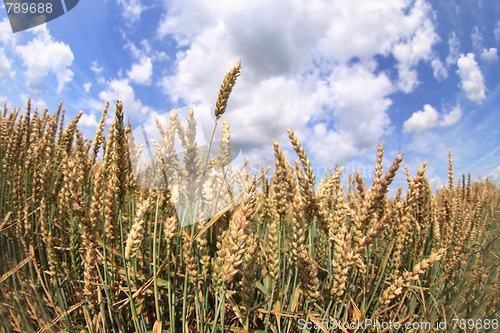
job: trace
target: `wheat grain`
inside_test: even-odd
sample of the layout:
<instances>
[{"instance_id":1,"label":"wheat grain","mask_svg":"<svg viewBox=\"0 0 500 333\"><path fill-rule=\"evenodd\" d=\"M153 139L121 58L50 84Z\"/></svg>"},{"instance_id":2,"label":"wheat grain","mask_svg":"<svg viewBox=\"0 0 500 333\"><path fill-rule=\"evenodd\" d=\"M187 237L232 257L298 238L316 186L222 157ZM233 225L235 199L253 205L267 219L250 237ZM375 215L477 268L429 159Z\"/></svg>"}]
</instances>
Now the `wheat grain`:
<instances>
[{"instance_id":1,"label":"wheat grain","mask_svg":"<svg viewBox=\"0 0 500 333\"><path fill-rule=\"evenodd\" d=\"M454 188L454 184L453 169L452 154L451 149L449 149L448 154L448 159L449 177L448 176L449 181L448 188L450 192L453 192Z\"/></svg>"},{"instance_id":2,"label":"wheat grain","mask_svg":"<svg viewBox=\"0 0 500 333\"><path fill-rule=\"evenodd\" d=\"M249 184L243 200L238 209L230 221L228 229L223 236L222 241L217 244L218 249L215 264L215 283L234 292L234 288L230 285L237 274L242 273L241 269L244 261L244 255L248 249L249 227L251 219L255 212L255 202L256 180L253 178Z\"/></svg>"},{"instance_id":3,"label":"wheat grain","mask_svg":"<svg viewBox=\"0 0 500 333\"><path fill-rule=\"evenodd\" d=\"M215 115L217 119L221 117L225 112L229 96L236 82L237 77L240 75L241 65L241 59L225 76L219 92L215 108Z\"/></svg>"},{"instance_id":4,"label":"wheat grain","mask_svg":"<svg viewBox=\"0 0 500 333\"><path fill-rule=\"evenodd\" d=\"M315 176L310 161L307 156L304 149L301 144L298 140L293 131L287 128L287 131L292 144L296 152L299 157L303 167L309 183L313 189L316 184Z\"/></svg>"},{"instance_id":5,"label":"wheat grain","mask_svg":"<svg viewBox=\"0 0 500 333\"><path fill-rule=\"evenodd\" d=\"M319 280L317 276L317 266L313 259L308 255L307 251L303 250L302 251L299 256L299 265L300 277L301 283L303 287L303 291L305 296L309 302L313 302L319 298L320 294L319 290L320 284Z\"/></svg>"},{"instance_id":6,"label":"wheat grain","mask_svg":"<svg viewBox=\"0 0 500 333\"><path fill-rule=\"evenodd\" d=\"M122 208L126 194L127 184L127 180L129 161L125 160L127 156L126 151L126 141L125 134L123 105L121 101L117 101L116 105L114 129L115 133L113 137L114 141L113 146L112 162L114 166L115 170L113 177L116 199L117 209L119 210Z\"/></svg>"},{"instance_id":7,"label":"wheat grain","mask_svg":"<svg viewBox=\"0 0 500 333\"><path fill-rule=\"evenodd\" d=\"M90 159L91 163L92 164L93 164L97 156L100 146L103 142L102 137L102 133L104 129L105 123L106 118L109 105L109 101L106 102L106 103L99 122L97 129L95 133L94 143L92 151L92 155Z\"/></svg>"},{"instance_id":8,"label":"wheat grain","mask_svg":"<svg viewBox=\"0 0 500 333\"><path fill-rule=\"evenodd\" d=\"M270 213L269 212L270 222L266 225L268 225L268 231L267 235L268 239L268 267L267 269L272 282L273 289L278 282L280 277L281 251L279 241L279 232L280 220L279 215L274 204L271 202L269 207ZM271 199L269 201L273 201L276 199Z\"/></svg>"},{"instance_id":9,"label":"wheat grain","mask_svg":"<svg viewBox=\"0 0 500 333\"><path fill-rule=\"evenodd\" d=\"M129 261L136 257L140 246L144 238L144 234L147 217L153 204L152 198L146 198L144 194L137 204L137 208L134 220L127 238L125 248L125 259Z\"/></svg>"},{"instance_id":10,"label":"wheat grain","mask_svg":"<svg viewBox=\"0 0 500 333\"><path fill-rule=\"evenodd\" d=\"M200 280L200 274L198 270L198 265L195 257L194 250L194 242L187 232L183 229L182 236L183 242L182 251L183 257L186 267L186 273L188 274L189 280L193 285L197 285Z\"/></svg>"},{"instance_id":11,"label":"wheat grain","mask_svg":"<svg viewBox=\"0 0 500 333\"><path fill-rule=\"evenodd\" d=\"M402 293L403 288L409 287L410 283L418 279L420 275L424 273L430 266L433 263L442 259L445 253L446 249L440 249L440 250L432 254L427 258L421 261L421 262L414 266L412 272L406 272L401 276L396 279L384 292L380 300L380 304L389 304L394 298Z\"/></svg>"}]
</instances>

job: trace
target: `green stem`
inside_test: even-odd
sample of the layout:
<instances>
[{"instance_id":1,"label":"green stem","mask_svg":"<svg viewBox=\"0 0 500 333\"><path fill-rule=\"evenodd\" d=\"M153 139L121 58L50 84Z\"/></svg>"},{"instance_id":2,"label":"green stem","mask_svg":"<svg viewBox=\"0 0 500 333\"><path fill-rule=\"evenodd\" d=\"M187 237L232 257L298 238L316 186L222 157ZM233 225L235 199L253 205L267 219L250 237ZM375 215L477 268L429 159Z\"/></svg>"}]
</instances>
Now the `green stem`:
<instances>
[{"instance_id":1,"label":"green stem","mask_svg":"<svg viewBox=\"0 0 500 333\"><path fill-rule=\"evenodd\" d=\"M182 318L182 332L184 333L187 327L186 317L187 303L187 297L188 277L188 272L186 268L186 270L184 280L184 286L183 299Z\"/></svg>"},{"instance_id":2,"label":"green stem","mask_svg":"<svg viewBox=\"0 0 500 333\"><path fill-rule=\"evenodd\" d=\"M216 310L212 328L212 333L215 333L216 331L219 313L221 312L221 306L224 306L224 302L223 295L224 295L222 291L219 291L215 296L215 302ZM222 294L221 299L221 301L217 305L219 299L218 296L219 292L220 293Z\"/></svg>"},{"instance_id":3,"label":"green stem","mask_svg":"<svg viewBox=\"0 0 500 333\"><path fill-rule=\"evenodd\" d=\"M171 279L170 275L171 275L170 267L170 263L168 262L167 263L167 267L168 281L167 285L168 291L169 313L170 323L171 332L175 332L175 321L174 317L175 311L174 303L172 297L172 292ZM167 259L168 260L169 260L169 253Z\"/></svg>"},{"instance_id":4,"label":"green stem","mask_svg":"<svg viewBox=\"0 0 500 333\"><path fill-rule=\"evenodd\" d=\"M127 285L128 289L128 293L131 309L133 320L134 326L136 331L140 332L138 320L137 316L137 312L135 306L132 295L130 279L129 268L130 267L129 262L128 264L124 258L123 262L126 275ZM125 250L123 232L123 227L121 215L121 211L120 210L119 217L120 233L121 241L122 257L125 258Z\"/></svg>"},{"instance_id":5,"label":"green stem","mask_svg":"<svg viewBox=\"0 0 500 333\"><path fill-rule=\"evenodd\" d=\"M153 245L153 271L154 277L153 275L154 289L154 295L156 314L156 321L160 321L159 299L158 294L157 275L156 264L157 266L156 259L157 259L156 254L156 249L157 229L158 223L159 195L157 195L156 209L154 226ZM159 250L158 248L158 252L159 254Z\"/></svg>"},{"instance_id":6,"label":"green stem","mask_svg":"<svg viewBox=\"0 0 500 333\"><path fill-rule=\"evenodd\" d=\"M272 308L274 295L275 289L276 288L272 287L270 303L269 301L268 306L268 310L265 328L265 332L268 332L270 323L270 319ZM273 283L272 280L271 283Z\"/></svg>"}]
</instances>

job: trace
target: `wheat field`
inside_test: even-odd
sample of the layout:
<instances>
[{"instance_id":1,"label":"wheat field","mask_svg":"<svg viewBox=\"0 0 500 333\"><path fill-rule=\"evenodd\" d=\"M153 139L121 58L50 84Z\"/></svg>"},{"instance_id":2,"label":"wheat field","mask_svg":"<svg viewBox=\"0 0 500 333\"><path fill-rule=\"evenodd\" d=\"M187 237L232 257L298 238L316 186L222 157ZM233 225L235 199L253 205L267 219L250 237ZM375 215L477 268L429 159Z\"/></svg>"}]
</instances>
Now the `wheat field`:
<instances>
[{"instance_id":1,"label":"wheat field","mask_svg":"<svg viewBox=\"0 0 500 333\"><path fill-rule=\"evenodd\" d=\"M359 172L352 173L342 182L344 167L336 166L322 177L316 175L298 137L291 129L287 131L297 157L290 162L278 142L274 142L275 164L249 174L231 168L229 123L223 122L219 154L213 159L197 150L195 121L188 115L188 126L184 126L173 109L167 128L160 128L162 139L154 148L165 156L157 181L168 186L158 189L140 187L134 173L134 157L145 149L133 143L131 126L124 124L123 104L116 102L114 120L106 137L104 131L109 103L105 107L94 140L85 139L77 126L81 112L64 128L65 111L60 104L55 114L31 108L29 100L25 111L4 109L0 119L0 332L302 332L406 331L396 326L423 320L432 323L448 321L447 331L472 331L479 323L484 331L497 331L500 309L499 241L500 191L492 183L454 175L451 151L449 153L449 184L433 194L425 174L427 163L423 162L415 175L411 175L400 153L384 171L382 143L378 147L372 184L367 184ZM225 75L216 103L215 120L209 150L219 123L226 111L228 98L240 72L240 62ZM405 195L401 184L395 198L386 195L397 172L406 172L407 190ZM331 323L378 322L380 326L347 328ZM195 202L178 212L174 203L188 194ZM191 182L173 184L167 180L167 172L175 172ZM182 160L176 157L172 142L179 137L184 151ZM211 218L199 217L200 208L211 208ZM461 320L455 328L450 325L455 320ZM381 324L394 323L388 328Z\"/></svg>"}]
</instances>

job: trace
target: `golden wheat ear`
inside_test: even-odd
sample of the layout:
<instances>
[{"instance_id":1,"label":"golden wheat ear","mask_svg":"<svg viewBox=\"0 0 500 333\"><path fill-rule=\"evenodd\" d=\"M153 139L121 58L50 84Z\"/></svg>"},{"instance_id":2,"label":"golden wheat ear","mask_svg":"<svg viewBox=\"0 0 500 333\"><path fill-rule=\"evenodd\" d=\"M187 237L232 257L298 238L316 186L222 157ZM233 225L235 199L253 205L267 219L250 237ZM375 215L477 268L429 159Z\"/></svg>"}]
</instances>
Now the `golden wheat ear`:
<instances>
[{"instance_id":1,"label":"golden wheat ear","mask_svg":"<svg viewBox=\"0 0 500 333\"><path fill-rule=\"evenodd\" d=\"M126 241L125 250L125 259L129 261L136 257L139 249L144 239L144 235L146 223L148 216L153 205L153 200L145 194L139 201L137 209L135 218Z\"/></svg>"},{"instance_id":2,"label":"golden wheat ear","mask_svg":"<svg viewBox=\"0 0 500 333\"><path fill-rule=\"evenodd\" d=\"M221 117L225 112L229 96L236 82L237 77L240 76L241 64L241 59L237 63L225 76L219 92L215 108L215 115L217 119Z\"/></svg>"}]
</instances>

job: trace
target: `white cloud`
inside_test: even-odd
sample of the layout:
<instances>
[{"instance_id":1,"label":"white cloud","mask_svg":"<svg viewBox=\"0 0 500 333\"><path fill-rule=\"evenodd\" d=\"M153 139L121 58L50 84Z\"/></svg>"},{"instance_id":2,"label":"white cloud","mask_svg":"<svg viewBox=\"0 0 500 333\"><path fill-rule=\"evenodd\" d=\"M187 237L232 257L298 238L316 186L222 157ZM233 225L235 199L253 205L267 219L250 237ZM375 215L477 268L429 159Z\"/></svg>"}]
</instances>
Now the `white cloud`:
<instances>
[{"instance_id":1,"label":"white cloud","mask_svg":"<svg viewBox=\"0 0 500 333\"><path fill-rule=\"evenodd\" d=\"M412 114L412 116L404 123L403 128L403 132L418 132L418 133L423 131L437 126L439 114L430 104L426 104L423 111L418 111Z\"/></svg>"},{"instance_id":2,"label":"white cloud","mask_svg":"<svg viewBox=\"0 0 500 333\"><path fill-rule=\"evenodd\" d=\"M71 81L74 73L68 68L72 65L74 58L73 54L69 46L61 42L54 41L52 37L46 29L39 29L35 38L26 45L19 45L15 47L15 51L22 58L24 66L27 67L25 74L27 77L27 84L29 88L37 90L41 88L44 78L50 73L55 74L58 84L57 92L59 92L64 88L65 84Z\"/></svg>"},{"instance_id":3,"label":"white cloud","mask_svg":"<svg viewBox=\"0 0 500 333\"><path fill-rule=\"evenodd\" d=\"M100 66L98 60L93 60L90 67L91 70L95 75L97 83L102 85L106 82L104 75L104 68Z\"/></svg>"},{"instance_id":4,"label":"white cloud","mask_svg":"<svg viewBox=\"0 0 500 333\"><path fill-rule=\"evenodd\" d=\"M434 108L430 105L426 104L423 111L421 110L413 113L409 119L404 123L403 128L403 132L415 132L419 133L428 129L436 127L445 127L453 125L457 123L460 119L462 114L460 105L457 106L447 114L442 115Z\"/></svg>"},{"instance_id":5,"label":"white cloud","mask_svg":"<svg viewBox=\"0 0 500 333\"><path fill-rule=\"evenodd\" d=\"M122 101L124 113L130 118L136 119L142 115L149 113L152 113L152 108L143 105L140 99L136 98L134 89L130 84L129 79L114 79L107 82L108 89L100 92L99 99L104 102L108 100L112 101L116 101L118 99Z\"/></svg>"},{"instance_id":6,"label":"white cloud","mask_svg":"<svg viewBox=\"0 0 500 333\"><path fill-rule=\"evenodd\" d=\"M348 2L308 1L240 1L237 6L230 6L224 1L178 1L168 1L167 11L158 29L159 37L170 35L181 48L177 53L174 73L160 80L164 90L174 100L184 100L195 108L202 122L210 119L220 83L225 73L239 58L243 60L242 74L230 99L227 115L230 119L234 139L242 146L264 149L272 139L286 139L286 126L295 129L299 137L314 150L316 157L326 160L350 158L376 146L379 138L390 130L390 122L387 113L391 100L387 97L397 89L410 93L418 84L417 66L422 62L430 63L433 58L432 46L438 41L432 22L432 10L426 1L419 1L396 0L390 2L362 0ZM396 88L386 74L377 72L376 55L394 56L398 64L399 79ZM326 140L340 145L333 149L327 144L313 145Z\"/></svg>"},{"instance_id":7,"label":"white cloud","mask_svg":"<svg viewBox=\"0 0 500 333\"><path fill-rule=\"evenodd\" d=\"M446 59L446 62L447 66L451 66L456 64L456 62L460 55L460 42L455 33L456 32L452 32L448 41L449 49L449 53Z\"/></svg>"},{"instance_id":8,"label":"white cloud","mask_svg":"<svg viewBox=\"0 0 500 333\"><path fill-rule=\"evenodd\" d=\"M405 93L409 93L413 91L418 85L419 84L418 79L418 74L416 69L412 68L408 67L410 66L400 65L402 66L398 66L399 79L397 83L398 88Z\"/></svg>"},{"instance_id":9,"label":"white cloud","mask_svg":"<svg viewBox=\"0 0 500 333\"><path fill-rule=\"evenodd\" d=\"M98 60L94 60L91 64L91 65L90 69L97 75L101 74L103 72L104 68L99 66L99 64Z\"/></svg>"},{"instance_id":10,"label":"white cloud","mask_svg":"<svg viewBox=\"0 0 500 333\"><path fill-rule=\"evenodd\" d=\"M94 130L97 128L98 124L95 114L92 114L88 115L85 113L83 113L78 123L82 128L90 130Z\"/></svg>"},{"instance_id":11,"label":"white cloud","mask_svg":"<svg viewBox=\"0 0 500 333\"><path fill-rule=\"evenodd\" d=\"M22 93L18 96L20 96L20 100L23 101L27 102L29 98L31 101L31 108L34 109L35 107L38 108L39 114L42 114L43 110L48 107L46 102L42 99L34 99L27 95L27 94Z\"/></svg>"},{"instance_id":12,"label":"white cloud","mask_svg":"<svg viewBox=\"0 0 500 333\"><path fill-rule=\"evenodd\" d=\"M141 14L146 8L139 0L118 0L118 4L122 6L123 9L122 14L126 19L130 20L130 23L133 23L139 19Z\"/></svg>"},{"instance_id":13,"label":"white cloud","mask_svg":"<svg viewBox=\"0 0 500 333\"><path fill-rule=\"evenodd\" d=\"M498 55L497 50L496 48L491 48L489 49L483 49L483 50L480 56L480 59L485 62L497 62L499 59Z\"/></svg>"},{"instance_id":14,"label":"white cloud","mask_svg":"<svg viewBox=\"0 0 500 333\"><path fill-rule=\"evenodd\" d=\"M380 141L383 134L389 131L390 122L386 112L392 101L386 97L393 89L391 82L385 74L376 75L359 64L353 67L341 66L331 73L329 82L331 89L329 93L329 100L332 101L331 109L323 114L320 121L313 127L310 133L306 133L312 143L309 148L323 165L327 166L339 162L345 162L362 152L373 150L373 145ZM336 120L334 124L329 123L331 118Z\"/></svg>"},{"instance_id":15,"label":"white cloud","mask_svg":"<svg viewBox=\"0 0 500 333\"><path fill-rule=\"evenodd\" d=\"M149 56L153 53L159 52L156 50L152 50L151 46L147 40L142 40L140 43L140 47L136 46L133 42L129 40L124 46L124 48L129 50L134 58L138 60L143 58L144 57Z\"/></svg>"},{"instance_id":16,"label":"white cloud","mask_svg":"<svg viewBox=\"0 0 500 333\"><path fill-rule=\"evenodd\" d=\"M458 72L461 78L462 83L462 87L468 99L480 103L486 98L485 94L485 90L484 79L481 71L477 63L474 58L474 53L469 53L465 56L461 55L459 59L457 60Z\"/></svg>"},{"instance_id":17,"label":"white cloud","mask_svg":"<svg viewBox=\"0 0 500 333\"><path fill-rule=\"evenodd\" d=\"M474 50L476 51L480 51L483 47L483 37L481 33L479 31L478 27L476 26L473 31L471 37L472 42Z\"/></svg>"},{"instance_id":18,"label":"white cloud","mask_svg":"<svg viewBox=\"0 0 500 333\"><path fill-rule=\"evenodd\" d=\"M432 60L431 65L433 69L433 75L438 81L442 81L448 77L448 72L446 68L440 60L436 58L437 59Z\"/></svg>"},{"instance_id":19,"label":"white cloud","mask_svg":"<svg viewBox=\"0 0 500 333\"><path fill-rule=\"evenodd\" d=\"M124 48L129 50L133 58L136 62L132 64L131 69L127 71L127 75L131 82L144 85L150 85L153 73L153 61L162 61L168 59L168 55L164 52L153 49L148 41L145 39L139 43L139 47L131 41L127 41Z\"/></svg>"},{"instance_id":20,"label":"white cloud","mask_svg":"<svg viewBox=\"0 0 500 333\"><path fill-rule=\"evenodd\" d=\"M0 20L0 43L1 41L4 46L14 46L16 43L18 38L18 34L12 33L12 29L10 25L9 20L6 16L1 22Z\"/></svg>"},{"instance_id":21,"label":"white cloud","mask_svg":"<svg viewBox=\"0 0 500 333\"><path fill-rule=\"evenodd\" d=\"M3 34L8 34L6 33L13 35L12 32L12 30L10 26L8 17L3 17L5 18L1 21L0 22L0 36L4 38ZM1 37L0 39L1 41Z\"/></svg>"},{"instance_id":22,"label":"white cloud","mask_svg":"<svg viewBox=\"0 0 500 333\"><path fill-rule=\"evenodd\" d=\"M298 1L293 3L288 1L274 1L272 5L262 1L240 1L238 8L231 8L223 1L192 1L188 2L178 1L169 2L169 13L164 18L158 29L158 35L172 34L181 45L193 45L200 41L203 34L208 38L208 29L225 30L223 44L229 46L231 53L247 58L247 65L260 73L281 74L285 72L295 74L304 66L308 65L313 55L320 55L343 62L355 57L368 61L376 54L386 55L397 48L398 59L408 65L412 65L429 56L430 47L437 39L430 18L430 8L425 1L418 0L408 9L408 2L403 0L388 2L357 1L346 3ZM266 11L261 10L265 3ZM221 46L216 43L213 48Z\"/></svg>"},{"instance_id":23,"label":"white cloud","mask_svg":"<svg viewBox=\"0 0 500 333\"><path fill-rule=\"evenodd\" d=\"M436 176L429 179L429 183L432 191L441 190L447 183L440 178L441 177Z\"/></svg>"},{"instance_id":24,"label":"white cloud","mask_svg":"<svg viewBox=\"0 0 500 333\"><path fill-rule=\"evenodd\" d=\"M168 60L169 58L168 54L166 52L157 50L152 48L149 41L147 39L143 39L140 43L141 47L142 47L142 51L138 52L138 56L136 56L136 58L140 58L143 56L149 56L154 61L159 61ZM133 45L132 42L131 45Z\"/></svg>"},{"instance_id":25,"label":"white cloud","mask_svg":"<svg viewBox=\"0 0 500 333\"><path fill-rule=\"evenodd\" d=\"M443 117L442 121L440 123L441 126L450 126L455 124L460 120L462 113L461 108L462 107L458 106L451 111Z\"/></svg>"},{"instance_id":26,"label":"white cloud","mask_svg":"<svg viewBox=\"0 0 500 333\"><path fill-rule=\"evenodd\" d=\"M13 79L15 75L15 71L13 71L11 65L11 61L7 58L3 49L0 49L0 77L5 77L9 76Z\"/></svg>"},{"instance_id":27,"label":"white cloud","mask_svg":"<svg viewBox=\"0 0 500 333\"><path fill-rule=\"evenodd\" d=\"M419 84L415 67L420 61L427 61L431 59L432 51L432 46L439 41L439 37L434 30L433 22L429 19L431 8L426 2L420 2L420 6L415 6L414 10L416 13L414 19L420 18L421 22L418 22L418 27L410 38L405 39L393 48L393 56L399 61L399 66L400 86L403 91L407 93L412 91Z\"/></svg>"},{"instance_id":28,"label":"white cloud","mask_svg":"<svg viewBox=\"0 0 500 333\"><path fill-rule=\"evenodd\" d=\"M487 177L488 179L498 187L500 187L500 166L497 166Z\"/></svg>"},{"instance_id":29,"label":"white cloud","mask_svg":"<svg viewBox=\"0 0 500 333\"><path fill-rule=\"evenodd\" d=\"M151 85L151 79L153 72L153 66L150 57L146 57L141 59L140 63L136 63L132 65L131 70L127 72L129 78L132 82L144 85Z\"/></svg>"},{"instance_id":30,"label":"white cloud","mask_svg":"<svg viewBox=\"0 0 500 333\"><path fill-rule=\"evenodd\" d=\"M90 91L90 89L92 85L92 83L88 82L89 83L85 83L83 86L86 93L89 93Z\"/></svg>"}]
</instances>

